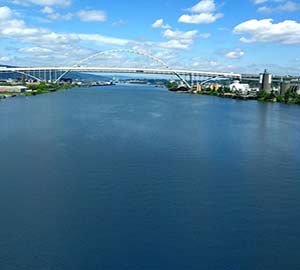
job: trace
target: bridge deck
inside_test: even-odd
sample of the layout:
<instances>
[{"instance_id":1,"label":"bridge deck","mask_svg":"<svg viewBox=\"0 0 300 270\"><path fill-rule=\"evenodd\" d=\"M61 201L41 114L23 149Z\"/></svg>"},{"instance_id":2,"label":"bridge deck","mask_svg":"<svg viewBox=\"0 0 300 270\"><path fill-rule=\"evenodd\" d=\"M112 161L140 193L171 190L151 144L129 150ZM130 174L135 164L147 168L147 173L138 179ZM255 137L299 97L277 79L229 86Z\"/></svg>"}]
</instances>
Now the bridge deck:
<instances>
[{"instance_id":1,"label":"bridge deck","mask_svg":"<svg viewBox=\"0 0 300 270\"><path fill-rule=\"evenodd\" d=\"M137 73L167 75L172 75L176 73L180 75L185 75L202 76L213 77L236 78L241 78L241 74L233 73L220 72L202 71L193 70L171 69L154 69L136 68L100 67L27 67L9 68L1 67L0 72L30 72L57 71L82 72L117 73Z\"/></svg>"}]
</instances>

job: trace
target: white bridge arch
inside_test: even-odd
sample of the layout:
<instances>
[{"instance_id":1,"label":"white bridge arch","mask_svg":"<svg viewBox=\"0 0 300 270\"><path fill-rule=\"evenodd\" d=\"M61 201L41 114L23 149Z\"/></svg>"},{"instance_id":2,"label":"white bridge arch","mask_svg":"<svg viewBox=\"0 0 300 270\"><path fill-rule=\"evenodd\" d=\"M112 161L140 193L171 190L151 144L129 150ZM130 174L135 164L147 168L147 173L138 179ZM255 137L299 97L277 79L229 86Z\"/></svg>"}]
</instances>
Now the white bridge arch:
<instances>
[{"instance_id":1,"label":"white bridge arch","mask_svg":"<svg viewBox=\"0 0 300 270\"><path fill-rule=\"evenodd\" d=\"M141 51L129 49L118 49L116 50L112 50L102 51L89 56L79 61L74 66L50 67L0 67L0 73L18 73L38 81L46 81L57 82L61 80L64 76L70 72L106 73L116 73L145 74L168 75L176 75L188 88L192 87L195 78L219 78L236 79L241 80L242 74L205 71L180 69L171 69L167 63L157 57ZM135 68L113 67L89 67L82 65L90 60L106 54L114 54L117 53L128 53L142 56L161 65L163 68ZM184 78L189 77L190 83Z\"/></svg>"},{"instance_id":2,"label":"white bridge arch","mask_svg":"<svg viewBox=\"0 0 300 270\"><path fill-rule=\"evenodd\" d=\"M94 54L83 59L76 64L76 66L81 66L83 62L84 63L91 59L95 58L99 56L107 54L122 53L128 53L132 54L139 55L143 56L160 64L166 68L168 69L169 68L168 64L159 58L151 55L147 53L141 51L129 49L117 49L115 50L109 50L98 52Z\"/></svg>"},{"instance_id":3,"label":"white bridge arch","mask_svg":"<svg viewBox=\"0 0 300 270\"><path fill-rule=\"evenodd\" d=\"M176 76L189 88L191 88L191 85L179 74L176 71L169 69L169 65L165 62L159 58L157 57L141 51L129 49L114 49L116 50L111 50L101 51L87 57L81 60L76 64L75 63L74 67L81 67L83 63L84 63L90 60L106 54L125 53L139 55L149 59L161 65L166 69L169 70ZM57 82L61 80L64 76L70 72L72 71L70 70L66 71L62 74L62 75L57 78L55 82ZM141 70L143 69L138 69Z\"/></svg>"}]
</instances>

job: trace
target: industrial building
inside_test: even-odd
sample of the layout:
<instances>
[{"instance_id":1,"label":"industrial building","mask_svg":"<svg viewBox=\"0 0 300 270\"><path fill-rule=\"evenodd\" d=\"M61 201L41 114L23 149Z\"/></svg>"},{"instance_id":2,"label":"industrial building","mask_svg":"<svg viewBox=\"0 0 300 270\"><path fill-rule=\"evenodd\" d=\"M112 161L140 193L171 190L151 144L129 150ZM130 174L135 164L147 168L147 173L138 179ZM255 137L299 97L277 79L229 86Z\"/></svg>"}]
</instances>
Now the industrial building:
<instances>
[{"instance_id":1,"label":"industrial building","mask_svg":"<svg viewBox=\"0 0 300 270\"><path fill-rule=\"evenodd\" d=\"M24 86L0 86L0 93L19 93L26 92L24 91L28 90L28 88Z\"/></svg>"},{"instance_id":2,"label":"industrial building","mask_svg":"<svg viewBox=\"0 0 300 270\"><path fill-rule=\"evenodd\" d=\"M260 74L260 91L264 91L268 93L271 93L273 89L272 88L272 74L267 72L267 70L265 70L264 73Z\"/></svg>"},{"instance_id":3,"label":"industrial building","mask_svg":"<svg viewBox=\"0 0 300 270\"><path fill-rule=\"evenodd\" d=\"M236 92L237 91L241 93L242 94L246 95L250 91L250 87L249 84L241 84L240 81L235 81L231 84L230 85L230 89L232 92Z\"/></svg>"}]
</instances>

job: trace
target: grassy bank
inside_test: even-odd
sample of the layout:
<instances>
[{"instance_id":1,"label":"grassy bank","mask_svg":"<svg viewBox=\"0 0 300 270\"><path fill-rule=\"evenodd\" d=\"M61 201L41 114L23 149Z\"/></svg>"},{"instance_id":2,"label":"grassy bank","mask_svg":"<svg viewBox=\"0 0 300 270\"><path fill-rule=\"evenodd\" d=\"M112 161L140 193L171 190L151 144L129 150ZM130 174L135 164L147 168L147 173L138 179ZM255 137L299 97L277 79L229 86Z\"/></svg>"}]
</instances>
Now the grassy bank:
<instances>
[{"instance_id":1,"label":"grassy bank","mask_svg":"<svg viewBox=\"0 0 300 270\"><path fill-rule=\"evenodd\" d=\"M32 96L37 95L44 94L61 90L65 90L70 88L73 86L69 85L61 85L54 83L46 83L42 82L39 84L31 84L26 86L32 91L30 92L25 92L24 95L27 96Z\"/></svg>"},{"instance_id":2,"label":"grassy bank","mask_svg":"<svg viewBox=\"0 0 300 270\"><path fill-rule=\"evenodd\" d=\"M275 93L276 92L269 93L263 92L259 92L255 98L256 99L261 102L271 102L275 103L275 102L287 104L296 104L300 105L300 95L290 90L288 90L284 95L280 95ZM227 94L232 94L233 98L241 97L245 97L246 100L247 98L241 94L226 90L227 91L221 90L214 90L206 89L198 93L199 94L203 95L218 96L223 97ZM253 100L253 95L252 98L248 98Z\"/></svg>"},{"instance_id":3,"label":"grassy bank","mask_svg":"<svg viewBox=\"0 0 300 270\"><path fill-rule=\"evenodd\" d=\"M258 100L262 102L276 102L288 104L296 104L300 105L300 95L296 93L289 90L283 95L280 95L273 93L260 92L258 95Z\"/></svg>"}]
</instances>

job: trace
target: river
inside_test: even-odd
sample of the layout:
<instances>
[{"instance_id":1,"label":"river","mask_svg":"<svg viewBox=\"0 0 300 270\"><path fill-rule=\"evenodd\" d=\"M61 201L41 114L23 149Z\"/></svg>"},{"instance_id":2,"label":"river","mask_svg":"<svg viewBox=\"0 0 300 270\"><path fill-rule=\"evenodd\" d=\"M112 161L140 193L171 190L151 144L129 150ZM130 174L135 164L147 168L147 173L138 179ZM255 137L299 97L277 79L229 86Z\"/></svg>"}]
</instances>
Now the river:
<instances>
[{"instance_id":1,"label":"river","mask_svg":"<svg viewBox=\"0 0 300 270\"><path fill-rule=\"evenodd\" d=\"M132 85L92 88L79 88L33 97L19 97L5 100L0 102L0 269L5 270L175 270L224 269L233 270L300 269L300 106L242 101L205 96L172 93L166 90L149 86Z\"/></svg>"}]
</instances>

